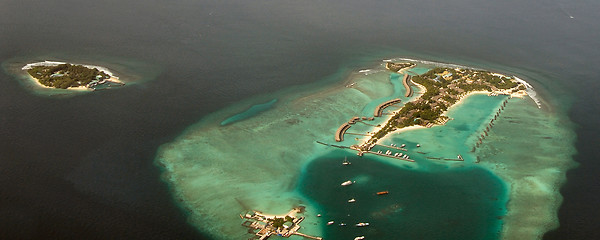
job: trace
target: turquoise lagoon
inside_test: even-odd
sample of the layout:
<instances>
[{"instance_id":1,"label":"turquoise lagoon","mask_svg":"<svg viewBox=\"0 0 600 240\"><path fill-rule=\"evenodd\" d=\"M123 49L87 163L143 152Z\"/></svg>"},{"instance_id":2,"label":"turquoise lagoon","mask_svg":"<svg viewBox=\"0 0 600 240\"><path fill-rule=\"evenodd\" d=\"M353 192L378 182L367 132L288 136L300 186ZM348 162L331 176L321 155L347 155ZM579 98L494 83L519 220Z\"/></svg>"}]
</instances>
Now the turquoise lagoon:
<instances>
[{"instance_id":1,"label":"turquoise lagoon","mask_svg":"<svg viewBox=\"0 0 600 240\"><path fill-rule=\"evenodd\" d=\"M471 95L446 113L452 118L446 125L395 132L384 139L383 144L405 144L414 163L370 155L359 157L353 152L317 144L316 141L347 146L358 143L375 125L385 123L385 117L370 122L353 124L343 143L334 142L334 133L340 125L355 116L371 116L376 105L389 99L401 98L404 103L416 97L405 98L400 74L386 71L382 63L369 70L335 75L336 81L326 81L309 86L292 88L267 96L258 96L214 113L189 128L172 142L164 145L158 150L157 161L165 170L164 179L169 182L181 206L189 212L189 221L217 239L245 239L250 237L237 214L253 209L273 214L281 214L298 205L307 206L301 232L333 239L349 239L363 235L369 239L497 239L501 238L522 239L538 238L545 232L557 226L556 212L561 200L558 189L565 180L565 170L573 166L572 160L574 135L569 125L555 112L538 109L533 99L480 95ZM477 139L506 99L507 104L480 147L474 149ZM433 66L420 62L412 72L422 73ZM430 158L456 158L459 153L466 161L445 161ZM353 179L356 184L343 188L339 183ZM371 226L360 228L352 226L359 222L370 222ZM340 164L345 157L353 163L348 166ZM389 190L389 195L377 196L375 192ZM391 106L387 111L397 110L400 106ZM332 220L337 223L328 227L327 222ZM349 198L355 198L357 202L347 203ZM343 221L347 226L338 226Z\"/></svg>"}]
</instances>

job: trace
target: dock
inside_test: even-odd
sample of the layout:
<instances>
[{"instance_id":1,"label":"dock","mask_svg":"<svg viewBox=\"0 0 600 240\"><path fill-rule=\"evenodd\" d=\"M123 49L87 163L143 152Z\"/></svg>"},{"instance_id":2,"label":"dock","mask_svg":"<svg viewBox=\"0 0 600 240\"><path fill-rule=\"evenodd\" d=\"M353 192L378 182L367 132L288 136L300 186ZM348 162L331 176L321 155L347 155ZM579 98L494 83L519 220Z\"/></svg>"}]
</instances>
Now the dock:
<instances>
[{"instance_id":1,"label":"dock","mask_svg":"<svg viewBox=\"0 0 600 240\"><path fill-rule=\"evenodd\" d=\"M362 153L367 153L376 155L381 156L393 158L405 161L411 162L415 162L414 160L406 158L396 156L392 155L388 155L383 153L381 153L370 151L366 151Z\"/></svg>"},{"instance_id":2,"label":"dock","mask_svg":"<svg viewBox=\"0 0 600 240\"><path fill-rule=\"evenodd\" d=\"M464 159L454 158L449 158L433 157L426 157L427 159L434 160L452 161L464 161Z\"/></svg>"},{"instance_id":3,"label":"dock","mask_svg":"<svg viewBox=\"0 0 600 240\"><path fill-rule=\"evenodd\" d=\"M383 110L384 109L390 106L401 102L401 99L392 99L394 100L387 101L377 106L374 111L374 115L375 117L379 117L382 116Z\"/></svg>"},{"instance_id":4,"label":"dock","mask_svg":"<svg viewBox=\"0 0 600 240\"><path fill-rule=\"evenodd\" d=\"M342 149L349 149L350 147L343 146L339 145L329 144L319 141L316 141L316 143L327 146L334 147Z\"/></svg>"},{"instance_id":5,"label":"dock","mask_svg":"<svg viewBox=\"0 0 600 240\"><path fill-rule=\"evenodd\" d=\"M338 129L335 134L335 140L336 142L340 142L344 140L344 136L345 132L352 126L348 123L343 123Z\"/></svg>"},{"instance_id":6,"label":"dock","mask_svg":"<svg viewBox=\"0 0 600 240\"><path fill-rule=\"evenodd\" d=\"M360 117L356 117L356 116L352 118L347 122L341 125L337 130L334 137L336 142L340 142L344 140L344 134L346 134L346 132L351 126L351 125L355 124L359 122L370 126L374 126L374 125L363 122L367 120L369 121L373 121L375 119L372 117L364 117L366 116ZM366 134L353 133L347 133L350 134L356 135L371 136Z\"/></svg>"},{"instance_id":7,"label":"dock","mask_svg":"<svg viewBox=\"0 0 600 240\"><path fill-rule=\"evenodd\" d=\"M377 144L377 142L375 145L383 147L395 149L404 151L408 151L407 149L399 147L394 146L390 146L381 144Z\"/></svg>"},{"instance_id":8,"label":"dock","mask_svg":"<svg viewBox=\"0 0 600 240\"><path fill-rule=\"evenodd\" d=\"M405 75L402 82L406 90L405 97L411 97L413 93L412 88L410 86L410 82L411 76L407 74L405 74Z\"/></svg>"},{"instance_id":9,"label":"dock","mask_svg":"<svg viewBox=\"0 0 600 240\"><path fill-rule=\"evenodd\" d=\"M312 236L298 232L300 228L300 224L304 219L304 217L297 217L296 214L303 211L302 207L298 207L293 209L285 215L278 216L276 215L266 215L259 211L254 210L243 215L240 214L240 218L244 220L242 226L249 228L249 232L256 235L252 238L249 239L258 239L262 240L267 239L273 235L276 235L281 237L288 238L293 235L300 236L309 239L322 240L322 237ZM290 222L289 226L283 223Z\"/></svg>"}]
</instances>

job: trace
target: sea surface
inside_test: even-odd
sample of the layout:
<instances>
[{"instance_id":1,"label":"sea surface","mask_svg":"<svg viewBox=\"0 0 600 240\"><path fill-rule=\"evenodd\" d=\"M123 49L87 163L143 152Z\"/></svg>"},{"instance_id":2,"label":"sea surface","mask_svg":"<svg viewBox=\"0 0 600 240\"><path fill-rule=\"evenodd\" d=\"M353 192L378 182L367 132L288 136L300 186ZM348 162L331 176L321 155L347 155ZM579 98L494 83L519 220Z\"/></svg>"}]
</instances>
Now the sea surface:
<instances>
[{"instance_id":1,"label":"sea surface","mask_svg":"<svg viewBox=\"0 0 600 240\"><path fill-rule=\"evenodd\" d=\"M525 182L534 188L552 178L564 183L532 197L532 201L543 201L544 193L559 192L554 211L545 213L545 218L552 220L543 239L597 239L599 209L595 206L600 200L600 166L597 162L600 75L594 64L600 61L598 13L600 3L591 0L535 2L509 1L477 2L461 0L445 1L327 1L323 2L226 0L217 2L199 0L161 1L70 1L0 0L0 144L0 239L108 239L216 239L229 238L214 233L245 230L220 219L219 211L195 213L221 200L224 209L237 203L236 213L243 211L242 204L286 213L290 205L303 204L311 207L304 228L307 233L320 233L328 239L350 239L361 234L376 239L390 239L390 233L410 239L439 239L440 234L453 237L468 233L469 239L497 239L503 221L512 221L506 207L509 180ZM532 100L512 99L486 146L470 154L473 138L460 138L463 147L448 154L448 158L465 151L466 166L458 166L431 161L412 167L371 156L357 158L350 152L339 152L313 142L353 116L371 112L370 108L404 90L383 72L363 73L359 70L378 68L382 60L400 57L460 64L518 76L533 85L543 104L540 111ZM123 88L65 97L36 94L7 68L13 62L47 60L102 64L136 78L137 82ZM184 198L160 162L169 146L176 150L187 137L189 146L168 153L190 156L181 167L189 178L204 173L219 177L215 183L199 178L197 182L179 180L198 190ZM454 123L424 133L414 130L390 137L387 141L410 144L433 138L441 142L454 140L448 135L476 131L480 127L462 123L457 114ZM510 176L506 159L528 161L526 153L567 157L558 159L578 163L562 165L556 158L536 158L556 168L533 169L540 172L516 174L514 179L497 176ZM322 91L361 81L374 81L349 97L345 106ZM252 168L274 170L255 179L227 177ZM330 220L348 221L347 232L323 223ZM357 177L357 183L349 188L339 188L340 180ZM238 188L239 196L215 190L219 186ZM358 221L370 221L373 225L360 230L351 225ZM390 195L377 199L373 192L388 190ZM353 163L350 169L340 165L345 156ZM257 123L271 121L279 128L271 129ZM474 167L477 155L489 160ZM257 133L271 134L272 139L255 137ZM212 202L193 201L207 196L212 196ZM329 218L316 219L317 211ZM356 207L346 202L354 196ZM252 192L258 185L266 192ZM418 160L419 152L410 155ZM518 132L526 137L514 138Z\"/></svg>"}]
</instances>

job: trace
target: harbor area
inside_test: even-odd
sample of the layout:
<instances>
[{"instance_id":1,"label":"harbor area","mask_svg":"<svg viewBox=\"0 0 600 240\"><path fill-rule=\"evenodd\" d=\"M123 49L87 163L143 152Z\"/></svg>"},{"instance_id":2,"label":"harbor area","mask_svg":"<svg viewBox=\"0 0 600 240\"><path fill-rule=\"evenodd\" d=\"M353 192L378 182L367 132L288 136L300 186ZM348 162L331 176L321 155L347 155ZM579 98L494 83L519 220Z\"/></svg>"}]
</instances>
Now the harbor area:
<instances>
[{"instance_id":1,"label":"harbor area","mask_svg":"<svg viewBox=\"0 0 600 240\"><path fill-rule=\"evenodd\" d=\"M304 220L304 216L296 216L304 212L304 207L296 207L284 215L268 215L256 210L251 211L244 214L240 214L240 218L243 219L242 226L247 227L249 232L255 235L247 240L253 240L257 239L264 240L274 235L286 238L288 238L293 235L301 236L306 239L322 240L321 237L312 236L299 232L300 227L300 223Z\"/></svg>"}]
</instances>

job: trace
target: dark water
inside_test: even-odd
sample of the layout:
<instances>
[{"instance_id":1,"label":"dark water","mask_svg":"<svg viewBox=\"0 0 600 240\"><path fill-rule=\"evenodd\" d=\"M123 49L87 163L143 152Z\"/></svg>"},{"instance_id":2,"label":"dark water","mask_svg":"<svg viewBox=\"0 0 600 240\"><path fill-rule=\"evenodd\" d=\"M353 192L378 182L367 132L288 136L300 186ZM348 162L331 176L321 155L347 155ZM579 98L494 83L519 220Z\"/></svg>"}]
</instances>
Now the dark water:
<instances>
[{"instance_id":1,"label":"dark water","mask_svg":"<svg viewBox=\"0 0 600 240\"><path fill-rule=\"evenodd\" d=\"M154 80L137 86L64 99L45 98L30 94L4 72L0 73L0 190L0 237L28 239L49 238L202 239L201 234L186 223L184 213L177 207L153 162L157 146L171 140L185 128L209 113L246 97L304 83L318 81L341 69L357 69L383 58L402 56L527 70L545 78L541 79L523 76L535 85L547 89L545 96L573 104L555 105L556 111L566 111L577 127L579 152L574 158L582 165L568 173L568 182L561 190L565 198L559 214L562 227L546 235L546 239L599 239L597 217L600 211L595 205L600 201L600 166L597 162L598 150L599 75L595 66L600 60L600 50L597 46L600 35L599 2L590 0L572 1L499 1L479 2L463 0L439 1L334 1L320 2L286 1L164 1L160 0L140 1L121 0L73 1L0 0L0 62L16 57L50 56L61 59L95 59L118 58L162 66L160 75Z\"/></svg>"},{"instance_id":2,"label":"dark water","mask_svg":"<svg viewBox=\"0 0 600 240\"><path fill-rule=\"evenodd\" d=\"M366 239L498 239L501 222L501 217L505 214L506 189L499 179L485 170L474 169L449 170L438 172L419 172L399 168L395 171L390 171L390 168L398 168L369 158L349 157L348 161L353 163L347 166L341 165L344 153L336 153L319 159L309 164L305 174L299 185L299 191L309 197L313 201L323 206L328 206L322 214L323 221L335 221L335 224L325 227L324 239L350 239L364 235ZM343 186L339 184L350 179L357 182L349 186ZM369 222L369 227L357 227L353 225L360 222ZM375 195L381 191L389 191L388 195ZM353 203L346 202L350 199L356 199ZM341 227L339 223L347 223Z\"/></svg>"}]
</instances>

